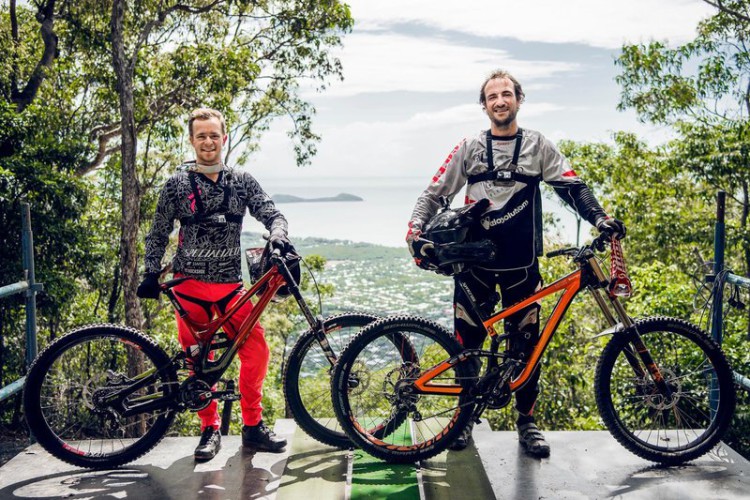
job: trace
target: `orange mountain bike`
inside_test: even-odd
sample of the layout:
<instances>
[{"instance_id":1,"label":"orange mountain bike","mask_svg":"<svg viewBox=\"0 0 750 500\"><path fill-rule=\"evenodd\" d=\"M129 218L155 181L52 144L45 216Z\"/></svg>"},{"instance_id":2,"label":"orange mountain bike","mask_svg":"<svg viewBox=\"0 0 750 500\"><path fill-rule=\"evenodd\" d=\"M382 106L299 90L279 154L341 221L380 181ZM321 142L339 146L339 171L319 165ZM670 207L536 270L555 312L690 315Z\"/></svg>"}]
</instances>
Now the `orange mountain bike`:
<instances>
[{"instance_id":1,"label":"orange mountain bike","mask_svg":"<svg viewBox=\"0 0 750 500\"><path fill-rule=\"evenodd\" d=\"M606 241L602 235L589 245L550 252L548 256L568 255L579 268L525 299L486 318L474 307L491 337L490 350L463 349L446 329L432 321L415 316L385 317L365 327L340 355L332 377L333 405L340 423L352 440L372 455L390 462L412 462L432 457L448 447L470 421L477 421L486 409L500 409L510 402L512 393L522 387L538 367L542 356L572 300L583 289L590 291L611 327L606 333L612 335L597 364L595 376L596 401L602 420L613 436L630 451L643 458L666 464L678 464L703 455L720 440L730 421L736 403L731 370L720 348L704 333L686 321L667 317L651 317L633 321L627 314L613 284L597 260L594 250L603 249ZM499 347L518 332L497 333L494 326L509 315L556 292L560 296L542 330L540 340L527 359ZM477 376L470 368L476 359L484 360L485 370Z\"/></svg>"},{"instance_id":2,"label":"orange mountain bike","mask_svg":"<svg viewBox=\"0 0 750 500\"><path fill-rule=\"evenodd\" d=\"M232 382L221 378L263 312L279 291L295 298L310 328L300 336L286 361L283 384L287 405L299 425L314 438L332 446L347 447L351 442L337 424L330 406L329 374L338 354L355 333L376 317L365 314L342 314L325 319L315 316L306 303L290 270L299 265L300 257L292 254L282 257L275 251L266 254L270 260L270 269L226 312L215 311L218 315L206 325L192 321L175 297L171 288L188 278L178 278L161 284L161 289L189 327L198 343L194 352L180 351L171 357L148 335L135 329L113 324L98 324L81 327L57 339L40 354L30 368L25 384L24 405L27 422L38 442L54 456L73 465L95 468L109 468L131 462L151 449L164 437L177 412L204 409L213 400L230 402L239 398ZM254 296L258 296L254 309L232 338L223 333L222 327L236 311ZM226 433L229 405L225 404L221 432ZM215 389L223 381L223 390Z\"/></svg>"}]
</instances>

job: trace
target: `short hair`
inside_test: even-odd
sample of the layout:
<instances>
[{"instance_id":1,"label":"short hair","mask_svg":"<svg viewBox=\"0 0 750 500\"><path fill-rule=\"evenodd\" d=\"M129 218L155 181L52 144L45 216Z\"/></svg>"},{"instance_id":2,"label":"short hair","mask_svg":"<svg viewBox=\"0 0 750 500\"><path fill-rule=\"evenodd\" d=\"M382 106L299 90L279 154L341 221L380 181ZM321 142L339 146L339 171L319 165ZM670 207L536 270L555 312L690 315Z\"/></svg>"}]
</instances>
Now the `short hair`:
<instances>
[{"instance_id":1,"label":"short hair","mask_svg":"<svg viewBox=\"0 0 750 500\"><path fill-rule=\"evenodd\" d=\"M517 79L508 72L504 70L495 70L484 81L480 90L480 96L479 103L483 105L486 103L485 90L486 86L491 80L499 78L507 78L513 83L514 87L515 96L519 104L523 102L525 95L520 84Z\"/></svg>"},{"instance_id":2,"label":"short hair","mask_svg":"<svg viewBox=\"0 0 750 500\"><path fill-rule=\"evenodd\" d=\"M194 121L199 120L208 120L212 118L218 118L220 122L221 126L222 134L226 134L226 123L222 113L214 109L208 108L199 108L192 111L188 122L189 134L191 138L193 135L193 125Z\"/></svg>"}]
</instances>

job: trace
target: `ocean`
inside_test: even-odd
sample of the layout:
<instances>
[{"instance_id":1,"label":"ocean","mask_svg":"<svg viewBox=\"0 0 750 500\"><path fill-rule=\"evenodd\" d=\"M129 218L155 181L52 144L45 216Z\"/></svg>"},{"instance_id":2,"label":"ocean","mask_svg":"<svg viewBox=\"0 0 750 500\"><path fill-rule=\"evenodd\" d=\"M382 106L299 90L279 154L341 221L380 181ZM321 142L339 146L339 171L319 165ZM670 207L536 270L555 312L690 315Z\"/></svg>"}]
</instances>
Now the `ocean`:
<instances>
[{"instance_id":1,"label":"ocean","mask_svg":"<svg viewBox=\"0 0 750 500\"><path fill-rule=\"evenodd\" d=\"M429 178L314 178L258 179L264 189L269 195L284 194L308 198L331 197L343 192L364 198L362 202L332 202L282 203L277 205L289 222L290 237L317 237L370 243L394 247L405 246L404 240L411 213L417 198L429 183ZM552 198L544 201L545 211L550 211L561 220L561 238L568 243L575 243L575 218L561 207L559 199ZM264 232L263 226L252 217L246 217L242 228L247 231ZM463 203L463 193L456 196L455 202Z\"/></svg>"}]
</instances>

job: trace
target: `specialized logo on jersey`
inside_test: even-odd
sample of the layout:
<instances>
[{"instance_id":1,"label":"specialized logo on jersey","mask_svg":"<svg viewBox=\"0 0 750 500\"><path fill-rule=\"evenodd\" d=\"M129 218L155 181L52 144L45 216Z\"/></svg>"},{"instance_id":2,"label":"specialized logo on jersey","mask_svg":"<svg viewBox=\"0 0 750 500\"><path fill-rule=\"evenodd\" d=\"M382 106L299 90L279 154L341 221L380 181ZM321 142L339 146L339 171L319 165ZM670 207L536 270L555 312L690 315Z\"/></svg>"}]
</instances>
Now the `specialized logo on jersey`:
<instances>
[{"instance_id":1,"label":"specialized logo on jersey","mask_svg":"<svg viewBox=\"0 0 750 500\"><path fill-rule=\"evenodd\" d=\"M240 255L241 251L240 247L234 248L217 248L213 249L201 248L194 248L186 250L183 254L187 257L194 258L211 258L209 259L225 258Z\"/></svg>"},{"instance_id":2,"label":"specialized logo on jersey","mask_svg":"<svg viewBox=\"0 0 750 500\"><path fill-rule=\"evenodd\" d=\"M432 179L433 184L438 182L442 176L446 171L448 165L451 161L460 148L466 141L464 138L452 151L448 156L441 167L440 167L438 171Z\"/></svg>"},{"instance_id":3,"label":"specialized logo on jersey","mask_svg":"<svg viewBox=\"0 0 750 500\"><path fill-rule=\"evenodd\" d=\"M515 217L525 209L529 204L529 200L524 200L522 203L510 212L498 218L494 218L490 215L481 219L480 222L482 226L485 230L489 230L491 228L505 223Z\"/></svg>"}]
</instances>

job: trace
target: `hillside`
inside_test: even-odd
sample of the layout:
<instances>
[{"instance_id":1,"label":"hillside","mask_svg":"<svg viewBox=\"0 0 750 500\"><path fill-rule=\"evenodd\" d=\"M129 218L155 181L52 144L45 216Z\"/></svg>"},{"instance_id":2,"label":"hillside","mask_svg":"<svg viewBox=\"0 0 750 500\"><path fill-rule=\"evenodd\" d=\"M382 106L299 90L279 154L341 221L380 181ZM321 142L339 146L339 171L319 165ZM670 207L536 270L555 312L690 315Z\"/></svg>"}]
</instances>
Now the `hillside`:
<instances>
[{"instance_id":1,"label":"hillside","mask_svg":"<svg viewBox=\"0 0 750 500\"><path fill-rule=\"evenodd\" d=\"M354 310L370 312L381 315L401 313L413 313L433 319L448 327L452 324L452 298L453 284L450 278L425 271L416 267L406 248L397 248L339 240L328 240L320 238L295 238L294 243L301 255L319 255L327 259L325 271L315 276L318 281L331 284L335 287L334 296L326 299L324 305L324 315ZM242 233L242 248L262 246L264 242L259 233Z\"/></svg>"}]
</instances>

